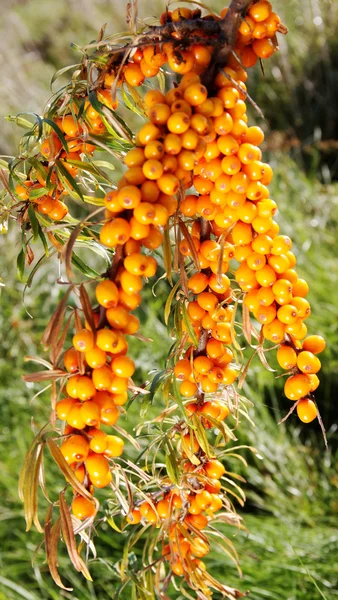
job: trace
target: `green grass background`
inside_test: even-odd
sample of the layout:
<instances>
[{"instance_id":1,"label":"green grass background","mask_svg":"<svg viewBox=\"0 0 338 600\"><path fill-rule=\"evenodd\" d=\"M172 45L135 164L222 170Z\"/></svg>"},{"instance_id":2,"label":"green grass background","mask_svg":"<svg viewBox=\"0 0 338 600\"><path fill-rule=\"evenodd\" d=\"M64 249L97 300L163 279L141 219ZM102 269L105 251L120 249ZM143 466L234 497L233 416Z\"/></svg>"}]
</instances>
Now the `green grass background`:
<instances>
[{"instance_id":1,"label":"green grass background","mask_svg":"<svg viewBox=\"0 0 338 600\"><path fill-rule=\"evenodd\" d=\"M240 509L247 529L243 532L228 532L239 554L243 577L240 581L236 570L224 556L214 552L209 561L213 574L243 590L250 589L252 600L330 600L338 597L337 551L338 477L337 472L338 318L337 302L338 260L337 107L338 79L336 23L338 14L338 2L326 0L280 0L273 3L291 31L286 39L280 39L280 53L264 65L265 75L257 68L249 75L249 93L259 104L267 119L263 121L251 110L252 118L268 133L264 153L276 172L270 190L280 209L278 217L282 230L293 238L300 274L310 282L312 313L309 323L311 330L327 336L328 348L322 358L323 370L318 400L327 431L329 449L326 453L317 422L305 428L294 415L282 427L276 424L290 407L282 393L282 381L266 371L257 360L254 364L244 393L253 403L251 414L256 426L242 423L238 442L255 446L258 454L247 453L248 468L239 468L247 481L245 488L248 499L245 509ZM73 593L62 593L52 582L40 550L32 567L31 561L40 536L33 531L26 534L22 508L17 495L18 472L34 433L48 417L48 393L42 394L31 405L30 400L40 387L22 383L21 375L32 367L23 363L23 356L41 354L40 337L60 294L55 283L58 273L57 263L52 261L38 273L23 302L23 285L17 281L15 262L19 242L15 224L11 222L9 233L0 239L1 272L0 319L1 334L0 365L0 600L52 600L65 597L79 600L112 598L118 582L115 566L121 555L121 537L107 525L103 526L97 543L100 559L90 564L95 584L88 584L71 569L67 557L61 552L60 566L63 577L75 588ZM124 2L103 0L3 0L0 27L0 48L1 118L0 153L13 155L21 132L11 123L3 122L3 117L24 110L39 112L50 95L49 82L55 70L78 61L79 57L69 46L70 42L85 43L93 39L104 22L108 31L124 30ZM139 381L146 378L149 368L162 368L165 354L164 338L170 342L161 314L168 287L160 283L155 298L149 289L140 315L143 335L153 337L153 344L134 346ZM163 0L150 3L139 0L139 17L155 16L165 8ZM56 492L61 481L48 460L48 477L51 488ZM138 409L135 405L124 425L131 431ZM211 7L221 9L218 0Z\"/></svg>"}]
</instances>

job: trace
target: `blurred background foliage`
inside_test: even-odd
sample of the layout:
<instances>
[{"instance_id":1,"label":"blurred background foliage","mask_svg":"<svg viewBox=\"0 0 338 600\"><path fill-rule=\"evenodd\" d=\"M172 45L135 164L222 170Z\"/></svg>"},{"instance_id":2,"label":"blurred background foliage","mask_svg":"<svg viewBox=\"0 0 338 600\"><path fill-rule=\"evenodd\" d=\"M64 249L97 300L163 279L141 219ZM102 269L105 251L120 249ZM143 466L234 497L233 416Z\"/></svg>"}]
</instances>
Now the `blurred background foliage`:
<instances>
[{"instance_id":1,"label":"blurred background foliage","mask_svg":"<svg viewBox=\"0 0 338 600\"><path fill-rule=\"evenodd\" d=\"M264 121L251 109L251 117L266 131L265 156L275 171L271 192L280 209L278 217L282 230L293 238L300 274L310 282L312 314L309 322L311 331L326 335L328 348L323 356L323 369L318 399L328 436L329 449L326 453L317 421L305 428L294 415L283 425L276 424L290 407L282 392L282 379L277 379L256 361L245 386L245 394L253 403L251 414L256 427L245 421L238 432L239 443L255 446L257 454L246 452L248 467L231 464L245 476L248 501L244 510L240 508L247 530L231 534L241 559L243 578L239 583L236 570L226 558L215 551L210 560L213 573L243 590L250 589L252 600L310 600L338 598L337 549L338 480L337 469L338 321L337 317L338 253L338 51L337 33L338 2L334 0L274 0L274 7L291 31L286 39L280 39L280 52L266 63L264 75L257 66L249 76L249 92L264 112ZM22 507L17 498L18 472L34 434L48 417L48 390L29 403L40 387L22 383L21 374L34 367L24 363L24 356L42 354L39 341L43 330L62 292L55 283L59 273L58 261L52 259L37 274L23 301L24 284L18 281L15 267L19 236L12 222L9 233L0 239L1 265L0 325L1 329L0 368L0 441L2 449L0 463L0 599L53 600L62 597L82 600L112 598L119 582L115 566L121 555L122 537L107 524L102 525L97 545L100 559L90 564L95 584L88 584L70 569L67 558L62 555L60 561L63 576L74 588L74 593L60 592L52 583L40 550L32 569L31 561L39 536L33 532L25 533ZM95 38L103 23L107 23L107 32L125 31L124 2L114 0L3 0L0 27L1 134L0 154L14 155L21 132L11 123L3 122L4 117L25 110L40 112L50 95L49 82L55 70L80 59L69 43L83 44ZM147 379L149 369L162 368L170 338L163 321L163 306L169 288L161 281L153 295L149 285L143 307L139 311L143 334L154 339L152 344L134 344L138 381ZM149 3L139 0L139 18L157 16L165 7L164 0ZM48 458L47 477L52 489L57 490L61 481ZM130 432L140 407L135 402L124 422ZM158 394L151 412L158 410L162 399ZM102 268L96 255L90 259L98 270ZM221 10L222 4L215 0L211 8Z\"/></svg>"}]
</instances>

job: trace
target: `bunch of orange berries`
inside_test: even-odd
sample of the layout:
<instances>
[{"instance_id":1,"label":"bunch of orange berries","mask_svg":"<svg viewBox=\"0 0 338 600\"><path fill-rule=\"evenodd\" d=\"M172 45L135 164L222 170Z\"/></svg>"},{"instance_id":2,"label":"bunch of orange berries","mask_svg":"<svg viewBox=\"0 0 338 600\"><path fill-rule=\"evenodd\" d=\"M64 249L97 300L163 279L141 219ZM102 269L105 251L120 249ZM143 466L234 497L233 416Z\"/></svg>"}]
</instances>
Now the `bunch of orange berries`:
<instances>
[{"instance_id":1,"label":"bunch of orange berries","mask_svg":"<svg viewBox=\"0 0 338 600\"><path fill-rule=\"evenodd\" d=\"M111 98L111 88L120 72L119 85L140 86L167 65L178 82L166 93L151 88L144 96L149 118L137 133L134 147L123 156L126 170L116 188L105 194L105 221L100 232L100 242L114 252L113 270L96 287L97 308L93 311L93 322L75 333L72 344L63 357L68 374L64 397L56 406L57 417L66 423L60 451L80 482L91 492L111 484L115 458L123 454L123 440L103 429L114 426L133 387L134 362L128 355L127 336L137 333L140 321L132 313L140 304L144 279L156 275L157 261L151 253L162 245L165 230L173 220L179 229L178 248L187 277L185 306L188 320L183 326L183 341L172 375L180 381L179 393L183 396L186 420L179 423L180 482L174 486L163 476L163 491L149 496L149 501L136 499L127 517L128 524L156 524L162 526L163 560L168 560L173 573L190 577L192 564L200 572L206 568L200 559L209 552L209 544L203 531L227 502L220 481L226 470L197 434L196 422L204 430L219 428L230 413L229 403L239 371L236 355L235 300L260 325L260 343L266 340L278 346L277 363L290 374L285 384L285 396L294 401L301 421L310 422L318 415L313 393L319 384L320 361L316 355L326 347L322 336L308 336L304 321L310 314L307 283L297 276L290 238L281 234L274 218L277 208L268 191L273 169L262 161L263 130L248 124L246 97L246 68L271 55L276 47L275 32L286 32L267 0L252 3L240 26L235 46L236 55L231 55L226 66L216 74L211 86L203 85L203 77L211 61L215 39L206 39L200 25L197 32L200 42L181 46L179 29L163 44L160 40L132 51L122 69L101 69L96 90L97 101L114 111L119 103ZM92 154L96 147L87 136L107 133L105 122L83 91L54 121L68 144L67 152L54 129L40 144L41 171L32 169L26 181L16 187L16 194L24 203L31 201L38 211L55 220L63 219L69 209L60 199L65 190L59 176L58 160L73 178L86 153ZM73 514L81 520L95 516L95 503L75 493L72 505ZM200 12L180 7L162 18L162 24L199 18ZM206 18L218 20L214 14Z\"/></svg>"}]
</instances>

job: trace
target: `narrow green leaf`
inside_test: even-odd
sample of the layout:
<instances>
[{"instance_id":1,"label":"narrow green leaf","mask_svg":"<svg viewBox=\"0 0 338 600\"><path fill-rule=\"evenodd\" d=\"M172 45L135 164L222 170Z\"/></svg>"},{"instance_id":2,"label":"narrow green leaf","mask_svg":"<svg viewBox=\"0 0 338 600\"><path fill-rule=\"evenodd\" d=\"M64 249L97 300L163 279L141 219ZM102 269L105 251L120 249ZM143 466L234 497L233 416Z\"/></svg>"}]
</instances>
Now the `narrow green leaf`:
<instances>
[{"instance_id":1,"label":"narrow green leaf","mask_svg":"<svg viewBox=\"0 0 338 600\"><path fill-rule=\"evenodd\" d=\"M64 165L60 159L56 160L57 169L66 180L70 186L71 189L75 191L78 196L83 200L83 196L82 192L74 178L69 172Z\"/></svg>"},{"instance_id":2,"label":"narrow green leaf","mask_svg":"<svg viewBox=\"0 0 338 600\"><path fill-rule=\"evenodd\" d=\"M39 223L36 217L35 211L32 205L30 205L28 209L28 214L30 222L32 228L33 238L33 242L36 242L39 236Z\"/></svg>"},{"instance_id":3,"label":"narrow green leaf","mask_svg":"<svg viewBox=\"0 0 338 600\"><path fill-rule=\"evenodd\" d=\"M80 68L78 67L81 65L77 64L72 64L74 65L69 65L60 69L54 73L50 83L50 87L52 88L53 83L60 77L68 71L72 69Z\"/></svg>"},{"instance_id":4,"label":"narrow green leaf","mask_svg":"<svg viewBox=\"0 0 338 600\"><path fill-rule=\"evenodd\" d=\"M100 278L100 274L89 266L90 265L85 264L80 257L73 252L72 255L71 261L74 266L84 275L89 278L93 279L96 278Z\"/></svg>"},{"instance_id":5,"label":"narrow green leaf","mask_svg":"<svg viewBox=\"0 0 338 600\"><path fill-rule=\"evenodd\" d=\"M166 462L166 469L169 477L173 484L179 484L179 477L180 473L179 473L177 457L174 449L171 442L169 440L166 445L166 456L165 460Z\"/></svg>"},{"instance_id":6,"label":"narrow green leaf","mask_svg":"<svg viewBox=\"0 0 338 600\"><path fill-rule=\"evenodd\" d=\"M198 340L194 329L188 316L186 304L185 300L181 302L182 314L184 323L187 331L191 339L194 346L197 347L198 345Z\"/></svg>"},{"instance_id":7,"label":"narrow green leaf","mask_svg":"<svg viewBox=\"0 0 338 600\"><path fill-rule=\"evenodd\" d=\"M17 260L17 271L18 277L21 282L24 282L24 278L25 260L26 256L25 251L23 248L18 255Z\"/></svg>"},{"instance_id":8,"label":"narrow green leaf","mask_svg":"<svg viewBox=\"0 0 338 600\"><path fill-rule=\"evenodd\" d=\"M172 302L175 295L179 287L180 283L179 280L175 285L170 292L165 305L164 316L165 322L167 326L169 319L170 314Z\"/></svg>"},{"instance_id":9,"label":"narrow green leaf","mask_svg":"<svg viewBox=\"0 0 338 600\"><path fill-rule=\"evenodd\" d=\"M68 154L69 152L68 144L62 131L58 125L52 120L47 118L43 118L42 122L46 123L54 130L62 145L64 149Z\"/></svg>"},{"instance_id":10,"label":"narrow green leaf","mask_svg":"<svg viewBox=\"0 0 338 600\"><path fill-rule=\"evenodd\" d=\"M45 235L42 229L40 223L39 225L38 234L40 238L44 248L46 258L47 257L49 257L49 250L47 240Z\"/></svg>"}]
</instances>

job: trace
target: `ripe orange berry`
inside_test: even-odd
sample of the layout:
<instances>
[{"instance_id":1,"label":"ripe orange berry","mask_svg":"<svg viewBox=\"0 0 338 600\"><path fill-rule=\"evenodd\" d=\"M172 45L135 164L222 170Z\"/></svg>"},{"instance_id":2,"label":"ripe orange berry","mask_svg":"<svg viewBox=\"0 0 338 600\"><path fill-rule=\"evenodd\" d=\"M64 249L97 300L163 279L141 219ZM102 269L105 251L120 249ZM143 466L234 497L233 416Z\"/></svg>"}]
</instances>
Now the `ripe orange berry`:
<instances>
[{"instance_id":1,"label":"ripe orange berry","mask_svg":"<svg viewBox=\"0 0 338 600\"><path fill-rule=\"evenodd\" d=\"M290 304L288 304L281 306L278 310L277 315L278 319L283 323L287 325L295 322L298 316L298 311L294 306Z\"/></svg>"},{"instance_id":2,"label":"ripe orange berry","mask_svg":"<svg viewBox=\"0 0 338 600\"><path fill-rule=\"evenodd\" d=\"M89 432L90 439L89 446L90 450L98 454L102 453L106 450L108 443L107 439L108 435L99 429L91 428Z\"/></svg>"},{"instance_id":3,"label":"ripe orange berry","mask_svg":"<svg viewBox=\"0 0 338 600\"><path fill-rule=\"evenodd\" d=\"M306 396L310 391L310 382L306 375L301 374L297 374L288 378L284 386L284 392L287 398L291 400L298 400Z\"/></svg>"},{"instance_id":4,"label":"ripe orange berry","mask_svg":"<svg viewBox=\"0 0 338 600\"><path fill-rule=\"evenodd\" d=\"M311 352L315 354L321 353L326 347L326 343L323 337L319 335L311 335L306 338L303 343L303 350Z\"/></svg>"},{"instance_id":5,"label":"ripe orange berry","mask_svg":"<svg viewBox=\"0 0 338 600\"><path fill-rule=\"evenodd\" d=\"M128 272L128 271L124 269L120 277L120 281L122 289L128 294L131 295L137 293L141 290L143 285L141 277Z\"/></svg>"},{"instance_id":6,"label":"ripe orange berry","mask_svg":"<svg viewBox=\"0 0 338 600\"><path fill-rule=\"evenodd\" d=\"M97 426L100 420L100 411L98 405L93 401L87 401L81 405L80 411L80 415L85 424L89 426L93 427Z\"/></svg>"},{"instance_id":7,"label":"ripe orange berry","mask_svg":"<svg viewBox=\"0 0 338 600\"><path fill-rule=\"evenodd\" d=\"M205 471L208 477L212 478L213 479L220 479L223 474L224 476L225 470L225 469L222 463L216 459L212 459L214 460L209 460L205 465Z\"/></svg>"},{"instance_id":8,"label":"ripe orange berry","mask_svg":"<svg viewBox=\"0 0 338 600\"><path fill-rule=\"evenodd\" d=\"M109 463L107 459L101 454L92 453L87 456L86 461L86 467L90 477L93 477L98 479L108 474L109 468Z\"/></svg>"},{"instance_id":9,"label":"ripe orange berry","mask_svg":"<svg viewBox=\"0 0 338 600\"><path fill-rule=\"evenodd\" d=\"M100 234L100 241L105 245L109 247L114 247L119 244L123 244L128 240L131 235L131 225L124 219L120 218L116 218L111 221L108 221L102 228ZM128 187L135 187L133 186L125 186Z\"/></svg>"},{"instance_id":10,"label":"ripe orange berry","mask_svg":"<svg viewBox=\"0 0 338 600\"><path fill-rule=\"evenodd\" d=\"M104 452L105 455L111 457L116 457L120 456L123 452L124 447L124 443L123 441L120 437L113 435L108 435L107 438L107 447Z\"/></svg>"},{"instance_id":11,"label":"ripe orange berry","mask_svg":"<svg viewBox=\"0 0 338 600\"><path fill-rule=\"evenodd\" d=\"M75 462L81 462L86 459L89 451L89 444L87 440L81 435L71 435L70 437L64 440L60 448L61 452L69 465Z\"/></svg>"},{"instance_id":12,"label":"ripe orange berry","mask_svg":"<svg viewBox=\"0 0 338 600\"><path fill-rule=\"evenodd\" d=\"M202 356L195 357L193 364L194 370L201 374L207 374L213 367L213 363L211 359L206 356Z\"/></svg>"},{"instance_id":13,"label":"ripe orange berry","mask_svg":"<svg viewBox=\"0 0 338 600\"><path fill-rule=\"evenodd\" d=\"M285 345L281 345L277 351L277 360L279 364L283 369L288 370L293 368L297 363L297 354L295 350L290 346Z\"/></svg>"},{"instance_id":14,"label":"ripe orange berry","mask_svg":"<svg viewBox=\"0 0 338 600\"><path fill-rule=\"evenodd\" d=\"M92 374L92 380L96 390L109 390L112 383L113 377L111 370L107 364L103 366L98 368L93 369Z\"/></svg>"},{"instance_id":15,"label":"ripe orange berry","mask_svg":"<svg viewBox=\"0 0 338 600\"><path fill-rule=\"evenodd\" d=\"M117 305L117 307L107 309L106 313L106 317L108 322L113 328L118 330L123 329L127 326L128 322L130 316L128 311L125 307L121 305Z\"/></svg>"},{"instance_id":16,"label":"ripe orange berry","mask_svg":"<svg viewBox=\"0 0 338 600\"><path fill-rule=\"evenodd\" d=\"M291 300L290 304L292 304L295 308L299 317L302 319L305 319L310 316L311 310L310 304L309 303L305 298L299 297L295 297Z\"/></svg>"},{"instance_id":17,"label":"ripe orange berry","mask_svg":"<svg viewBox=\"0 0 338 600\"><path fill-rule=\"evenodd\" d=\"M71 137L77 137L81 132L81 128L78 122L74 119L72 115L68 115L62 118L62 128L63 130L66 134L67 135Z\"/></svg>"},{"instance_id":18,"label":"ripe orange berry","mask_svg":"<svg viewBox=\"0 0 338 600\"><path fill-rule=\"evenodd\" d=\"M48 213L49 218L56 221L62 220L66 215L68 212L68 208L64 203L59 200L54 200L52 209Z\"/></svg>"},{"instance_id":19,"label":"ripe orange berry","mask_svg":"<svg viewBox=\"0 0 338 600\"><path fill-rule=\"evenodd\" d=\"M76 349L72 347L65 352L64 357L64 365L67 371L71 373L75 373L78 369L79 366L78 361L78 355Z\"/></svg>"},{"instance_id":20,"label":"ripe orange berry","mask_svg":"<svg viewBox=\"0 0 338 600\"><path fill-rule=\"evenodd\" d=\"M69 412L74 405L75 401L73 398L64 398L57 403L56 408L56 414L59 419L65 421L67 418Z\"/></svg>"},{"instance_id":21,"label":"ripe orange berry","mask_svg":"<svg viewBox=\"0 0 338 600\"><path fill-rule=\"evenodd\" d=\"M180 394L185 397L189 398L195 395L197 391L197 385L194 383L186 380L181 383L180 388Z\"/></svg>"},{"instance_id":22,"label":"ripe orange berry","mask_svg":"<svg viewBox=\"0 0 338 600\"><path fill-rule=\"evenodd\" d=\"M266 20L269 16L272 10L271 3L266 0L259 0L259 1L251 6L248 11L248 15L256 22L262 22Z\"/></svg>"},{"instance_id":23,"label":"ripe orange berry","mask_svg":"<svg viewBox=\"0 0 338 600\"><path fill-rule=\"evenodd\" d=\"M208 524L208 520L206 516L202 514L190 514L186 516L185 521L188 525L191 524L195 529L202 530L206 528ZM198 500L197 499L199 495L196 496L196 501Z\"/></svg>"},{"instance_id":24,"label":"ripe orange berry","mask_svg":"<svg viewBox=\"0 0 338 600\"><path fill-rule=\"evenodd\" d=\"M106 352L113 352L115 348L117 341L117 334L109 329L101 329L97 331L97 346L102 350Z\"/></svg>"},{"instance_id":25,"label":"ripe orange berry","mask_svg":"<svg viewBox=\"0 0 338 600\"><path fill-rule=\"evenodd\" d=\"M309 291L309 287L307 283L304 279L299 278L296 281L292 286L292 291L294 296L303 297L303 298L307 295Z\"/></svg>"},{"instance_id":26,"label":"ripe orange berry","mask_svg":"<svg viewBox=\"0 0 338 600\"><path fill-rule=\"evenodd\" d=\"M82 520L92 517L96 511L94 502L91 501L85 498L80 495L74 497L71 505L72 511L75 517Z\"/></svg>"},{"instance_id":27,"label":"ripe orange berry","mask_svg":"<svg viewBox=\"0 0 338 600\"><path fill-rule=\"evenodd\" d=\"M146 123L146 124L142 126L137 135L137 143L141 145L141 146L145 146L150 142L157 139L160 135L160 130L157 126L152 123Z\"/></svg>"},{"instance_id":28,"label":"ripe orange berry","mask_svg":"<svg viewBox=\"0 0 338 600\"><path fill-rule=\"evenodd\" d=\"M91 351L94 347L94 336L92 332L86 329L82 329L73 336L73 344L76 350L83 352Z\"/></svg>"},{"instance_id":29,"label":"ripe orange berry","mask_svg":"<svg viewBox=\"0 0 338 600\"><path fill-rule=\"evenodd\" d=\"M199 444L197 440L194 436L189 433L188 433L183 436L182 444L183 450L187 451L188 450L192 453L197 453L200 447Z\"/></svg>"},{"instance_id":30,"label":"ripe orange berry","mask_svg":"<svg viewBox=\"0 0 338 600\"><path fill-rule=\"evenodd\" d=\"M255 53L258 57L263 59L268 58L274 53L275 49L273 42L269 39L263 38L265 39L255 39L252 45L252 48Z\"/></svg>"},{"instance_id":31,"label":"ripe orange berry","mask_svg":"<svg viewBox=\"0 0 338 600\"><path fill-rule=\"evenodd\" d=\"M297 413L300 420L305 423L309 423L314 420L317 416L317 409L315 403L311 399L307 398L306 399L300 400L297 405Z\"/></svg>"},{"instance_id":32,"label":"ripe orange berry","mask_svg":"<svg viewBox=\"0 0 338 600\"><path fill-rule=\"evenodd\" d=\"M82 406L82 402L75 402L73 406L70 409L67 416L68 425L75 429L81 430L85 428L86 424L82 417L81 410Z\"/></svg>"},{"instance_id":33,"label":"ripe orange berry","mask_svg":"<svg viewBox=\"0 0 338 600\"><path fill-rule=\"evenodd\" d=\"M220 407L218 403L213 401L206 401L199 410L200 413L207 418L210 417L216 419L219 417L220 411Z\"/></svg>"},{"instance_id":34,"label":"ripe orange berry","mask_svg":"<svg viewBox=\"0 0 338 600\"><path fill-rule=\"evenodd\" d=\"M133 510L130 516L128 514L127 518L127 522L130 524L132 524L136 525L140 523L142 516L141 512L137 509L133 509Z\"/></svg>"},{"instance_id":35,"label":"ripe orange berry","mask_svg":"<svg viewBox=\"0 0 338 600\"><path fill-rule=\"evenodd\" d=\"M320 360L312 352L306 351L301 351L297 358L297 365L300 370L301 371L306 374L315 374L320 370L321 366Z\"/></svg>"},{"instance_id":36,"label":"ripe orange berry","mask_svg":"<svg viewBox=\"0 0 338 600\"><path fill-rule=\"evenodd\" d=\"M167 104L163 103L159 103L152 105L149 111L149 118L151 122L157 125L161 126L166 124L171 114L170 108Z\"/></svg>"},{"instance_id":37,"label":"ripe orange berry","mask_svg":"<svg viewBox=\"0 0 338 600\"><path fill-rule=\"evenodd\" d=\"M221 357L224 353L224 347L221 341L212 338L208 340L206 347L206 351L208 356L212 359L216 359Z\"/></svg>"},{"instance_id":38,"label":"ripe orange berry","mask_svg":"<svg viewBox=\"0 0 338 600\"><path fill-rule=\"evenodd\" d=\"M175 195L178 191L180 184L179 180L173 173L168 173L161 176L157 181L158 186L161 192L166 195L171 196Z\"/></svg>"},{"instance_id":39,"label":"ripe orange berry","mask_svg":"<svg viewBox=\"0 0 338 600\"><path fill-rule=\"evenodd\" d=\"M160 518L165 519L169 517L170 515L170 504L169 499L162 499L157 503L156 507L158 514Z\"/></svg>"},{"instance_id":40,"label":"ripe orange berry","mask_svg":"<svg viewBox=\"0 0 338 600\"><path fill-rule=\"evenodd\" d=\"M177 379L183 380L187 380L191 373L192 372L191 367L190 361L187 359L179 359L175 365L174 370L174 374Z\"/></svg>"},{"instance_id":41,"label":"ripe orange berry","mask_svg":"<svg viewBox=\"0 0 338 600\"><path fill-rule=\"evenodd\" d=\"M135 365L133 360L126 356L119 356L114 358L111 366L113 373L119 377L127 378L132 376L135 371Z\"/></svg>"},{"instance_id":42,"label":"ripe orange berry","mask_svg":"<svg viewBox=\"0 0 338 600\"><path fill-rule=\"evenodd\" d=\"M188 288L195 294L199 294L205 290L208 285L209 281L208 277L203 273L197 273L190 277L188 281Z\"/></svg>"},{"instance_id":43,"label":"ripe orange berry","mask_svg":"<svg viewBox=\"0 0 338 600\"><path fill-rule=\"evenodd\" d=\"M134 210L134 219L139 223L144 225L148 225L153 224L156 213L156 209L154 204L147 202L141 202ZM151 161L146 161L149 162ZM159 161L154 161L157 162Z\"/></svg>"},{"instance_id":44,"label":"ripe orange berry","mask_svg":"<svg viewBox=\"0 0 338 600\"><path fill-rule=\"evenodd\" d=\"M179 74L184 74L188 73L192 70L194 63L194 57L192 52L186 51L181 51L178 53L168 53L168 64L171 70Z\"/></svg>"}]
</instances>

